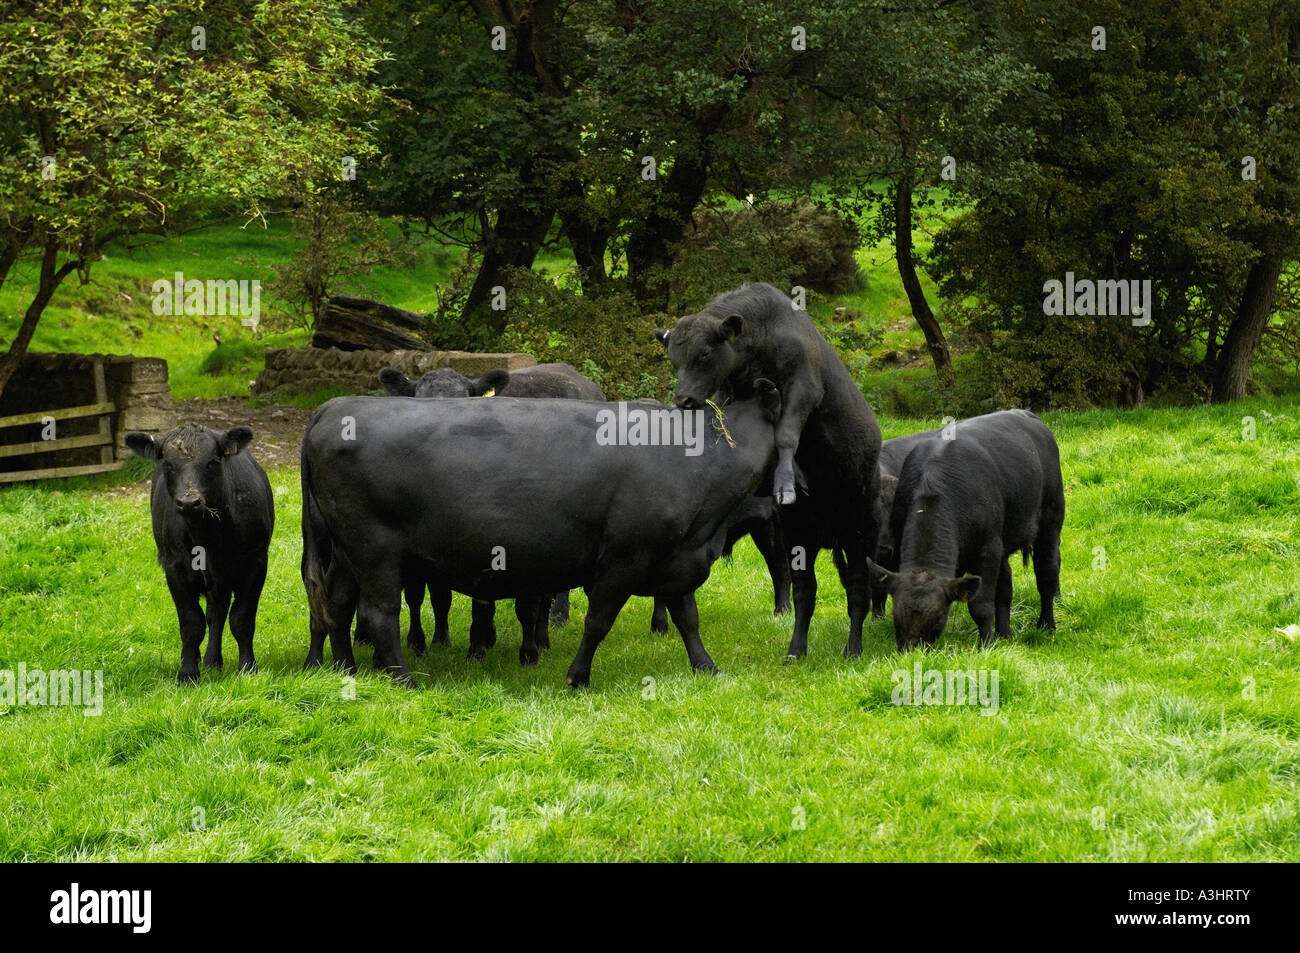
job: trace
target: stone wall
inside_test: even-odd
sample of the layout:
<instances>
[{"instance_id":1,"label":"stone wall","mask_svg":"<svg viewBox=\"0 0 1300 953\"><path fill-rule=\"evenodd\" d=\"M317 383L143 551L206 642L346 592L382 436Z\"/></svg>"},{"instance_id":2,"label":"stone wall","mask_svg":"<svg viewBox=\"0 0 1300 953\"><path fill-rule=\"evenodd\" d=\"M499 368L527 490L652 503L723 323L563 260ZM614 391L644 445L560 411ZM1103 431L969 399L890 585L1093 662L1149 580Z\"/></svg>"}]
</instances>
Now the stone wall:
<instances>
[{"instance_id":1,"label":"stone wall","mask_svg":"<svg viewBox=\"0 0 1300 953\"><path fill-rule=\"evenodd\" d=\"M460 351L376 351L368 350L344 351L332 348L286 349L267 349L265 367L249 389L253 397L274 393L305 393L327 388L337 388L350 393L363 394L381 389L377 374L383 368L391 365L414 379L435 368L449 367L470 378L475 378L494 368L513 370L535 365L536 359L525 353L476 353Z\"/></svg>"}]
</instances>

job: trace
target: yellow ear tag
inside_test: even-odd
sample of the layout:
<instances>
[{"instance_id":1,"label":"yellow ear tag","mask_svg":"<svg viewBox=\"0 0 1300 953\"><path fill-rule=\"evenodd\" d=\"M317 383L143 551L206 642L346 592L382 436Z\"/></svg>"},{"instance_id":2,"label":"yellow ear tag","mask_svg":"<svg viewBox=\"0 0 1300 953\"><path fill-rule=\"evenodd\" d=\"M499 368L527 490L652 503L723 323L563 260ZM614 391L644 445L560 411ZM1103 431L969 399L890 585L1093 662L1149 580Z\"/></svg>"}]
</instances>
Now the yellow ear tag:
<instances>
[{"instance_id":1,"label":"yellow ear tag","mask_svg":"<svg viewBox=\"0 0 1300 953\"><path fill-rule=\"evenodd\" d=\"M483 395L485 397L489 397L494 396L496 392L494 388L487 390Z\"/></svg>"}]
</instances>

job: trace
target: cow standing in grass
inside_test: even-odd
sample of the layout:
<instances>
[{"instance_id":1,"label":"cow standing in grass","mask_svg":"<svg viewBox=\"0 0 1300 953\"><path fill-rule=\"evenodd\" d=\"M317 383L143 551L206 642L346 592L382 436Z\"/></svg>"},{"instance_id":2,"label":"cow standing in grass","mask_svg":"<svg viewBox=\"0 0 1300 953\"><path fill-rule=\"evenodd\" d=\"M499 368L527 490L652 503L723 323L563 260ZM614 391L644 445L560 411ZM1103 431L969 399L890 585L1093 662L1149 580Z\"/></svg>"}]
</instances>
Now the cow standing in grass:
<instances>
[{"instance_id":1,"label":"cow standing in grass","mask_svg":"<svg viewBox=\"0 0 1300 953\"><path fill-rule=\"evenodd\" d=\"M254 435L248 427L241 426L222 432L190 423L169 431L160 441L142 432L129 432L124 441L135 454L154 463L151 491L152 526L159 557L179 620L182 649L179 683L196 682L199 677L199 652L206 630L209 638L203 666L210 669L222 668L222 635L227 616L239 650L239 672L256 670L253 643L257 607L266 576L269 545L274 525L273 497L267 476L246 447ZM199 599L206 599L206 616Z\"/></svg>"},{"instance_id":2,"label":"cow standing in grass","mask_svg":"<svg viewBox=\"0 0 1300 953\"><path fill-rule=\"evenodd\" d=\"M994 636L1009 637L1012 581L1009 557L1019 550L1032 559L1040 602L1039 629L1055 629L1053 600L1059 593L1060 535L1066 511L1058 448L1050 429L1035 415L1022 410L1008 410L957 422L950 436L918 441L904 461L891 514L892 531L900 546L899 572L873 565L872 572L892 597L896 639L900 650L932 645L943 632L954 601L968 601L970 615L978 627L981 644L989 644Z\"/></svg>"},{"instance_id":3,"label":"cow standing in grass","mask_svg":"<svg viewBox=\"0 0 1300 953\"><path fill-rule=\"evenodd\" d=\"M699 313L681 318L673 329L655 331L677 373L676 404L683 408L702 408L715 393L723 401L748 397L754 378L772 379L784 398L777 434L778 460L772 483L791 560L795 621L789 657L801 657L807 653L807 636L816 601L815 557L820 549L830 548L847 594L850 627L845 656L861 654L861 629L869 607L868 561L876 549L878 530L877 504L881 431L871 409L842 362L806 314L789 297L770 285L757 283L718 296ZM804 479L796 494L796 467Z\"/></svg>"},{"instance_id":4,"label":"cow standing in grass","mask_svg":"<svg viewBox=\"0 0 1300 953\"><path fill-rule=\"evenodd\" d=\"M417 380L411 380L395 368L387 367L379 372L380 382L391 396L426 398L449 398L486 396L573 399L604 401L606 397L600 387L568 364L550 363L512 371L493 369L473 380L450 368L440 368L427 372ZM407 636L407 646L416 656L425 652L426 642L420 620L424 592L427 586L435 622L433 644L450 645L450 637L447 619L450 610L451 589L432 580L416 576L407 581L404 591L410 619ZM495 644L494 602L475 599L472 604L470 637L471 655L480 654ZM551 623L562 626L568 622L570 609L568 590L555 594L549 613ZM545 649L550 645L546 613L537 618L535 640Z\"/></svg>"}]
</instances>

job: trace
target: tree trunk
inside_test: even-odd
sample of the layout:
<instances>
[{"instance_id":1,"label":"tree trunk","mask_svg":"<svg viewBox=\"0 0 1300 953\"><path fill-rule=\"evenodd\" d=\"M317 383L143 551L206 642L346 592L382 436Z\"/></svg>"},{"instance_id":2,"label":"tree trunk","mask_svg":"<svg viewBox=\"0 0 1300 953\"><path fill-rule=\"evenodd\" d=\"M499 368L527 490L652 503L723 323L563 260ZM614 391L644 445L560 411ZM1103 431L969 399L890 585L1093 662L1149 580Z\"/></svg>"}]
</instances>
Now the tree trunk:
<instances>
[{"instance_id":1,"label":"tree trunk","mask_svg":"<svg viewBox=\"0 0 1300 953\"><path fill-rule=\"evenodd\" d=\"M504 287L507 283L505 272L508 268L530 269L554 218L554 211L548 208L540 213L521 208L499 210L497 222L491 236L484 244L483 258L462 312L462 320L468 322L481 315L496 334L500 334L507 325L508 310L484 309L497 286Z\"/></svg>"},{"instance_id":2,"label":"tree trunk","mask_svg":"<svg viewBox=\"0 0 1300 953\"><path fill-rule=\"evenodd\" d=\"M77 267L78 262L72 259L56 270L58 243L53 239L47 239L43 249L38 288L36 294L27 309L17 335L6 354L0 360L0 393L1 395L26 353L43 312L61 281Z\"/></svg>"},{"instance_id":3,"label":"tree trunk","mask_svg":"<svg viewBox=\"0 0 1300 953\"><path fill-rule=\"evenodd\" d=\"M664 271L671 263L671 248L684 234L685 227L702 196L707 179L707 155L679 156L675 160L672 173L664 184L662 196L643 225L629 237L627 249L628 275L637 301L661 308L667 307L669 290Z\"/></svg>"},{"instance_id":4,"label":"tree trunk","mask_svg":"<svg viewBox=\"0 0 1300 953\"><path fill-rule=\"evenodd\" d=\"M1216 362L1211 402L1221 403L1240 399L1244 397L1255 352L1271 313L1282 264L1281 255L1271 251L1266 253L1253 264L1248 274L1237 314L1229 328Z\"/></svg>"},{"instance_id":5,"label":"tree trunk","mask_svg":"<svg viewBox=\"0 0 1300 953\"><path fill-rule=\"evenodd\" d=\"M948 343L927 301L916 270L913 256L912 215L912 183L910 171L906 171L899 176L896 189L895 220L896 259L901 280L908 298L914 317L924 336L940 383L945 388L953 386L955 379Z\"/></svg>"}]
</instances>

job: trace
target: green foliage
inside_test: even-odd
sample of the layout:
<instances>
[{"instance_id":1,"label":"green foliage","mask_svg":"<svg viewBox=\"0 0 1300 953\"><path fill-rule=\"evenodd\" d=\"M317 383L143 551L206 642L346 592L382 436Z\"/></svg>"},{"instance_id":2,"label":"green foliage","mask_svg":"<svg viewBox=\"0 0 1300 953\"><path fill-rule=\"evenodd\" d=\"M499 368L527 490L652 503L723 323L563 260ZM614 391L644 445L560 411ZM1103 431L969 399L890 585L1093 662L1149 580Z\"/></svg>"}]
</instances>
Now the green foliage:
<instances>
[{"instance_id":1,"label":"green foliage","mask_svg":"<svg viewBox=\"0 0 1300 953\"><path fill-rule=\"evenodd\" d=\"M236 375L242 377L255 376L264 362L264 347L261 342L246 338L235 338L231 340L224 340L210 351L202 360L199 366L200 373L212 376Z\"/></svg>"},{"instance_id":2,"label":"green foliage","mask_svg":"<svg viewBox=\"0 0 1300 953\"><path fill-rule=\"evenodd\" d=\"M665 314L642 314L629 293L605 295L598 299L587 298L574 288L572 279L558 283L529 271L517 270L511 273L507 294L509 321L500 343L504 348L532 353L540 363L564 362L591 376L602 387L608 400L623 400L643 397L663 400L671 393L672 369L652 331L672 322Z\"/></svg>"},{"instance_id":3,"label":"green foliage","mask_svg":"<svg viewBox=\"0 0 1300 953\"><path fill-rule=\"evenodd\" d=\"M390 240L384 221L336 189L309 192L289 215L292 233L299 246L288 261L276 266L266 291L282 308L280 324L311 332L328 296L341 293L365 297L369 291L362 277L381 267L408 267L416 261L416 250L407 242Z\"/></svg>"}]
</instances>

